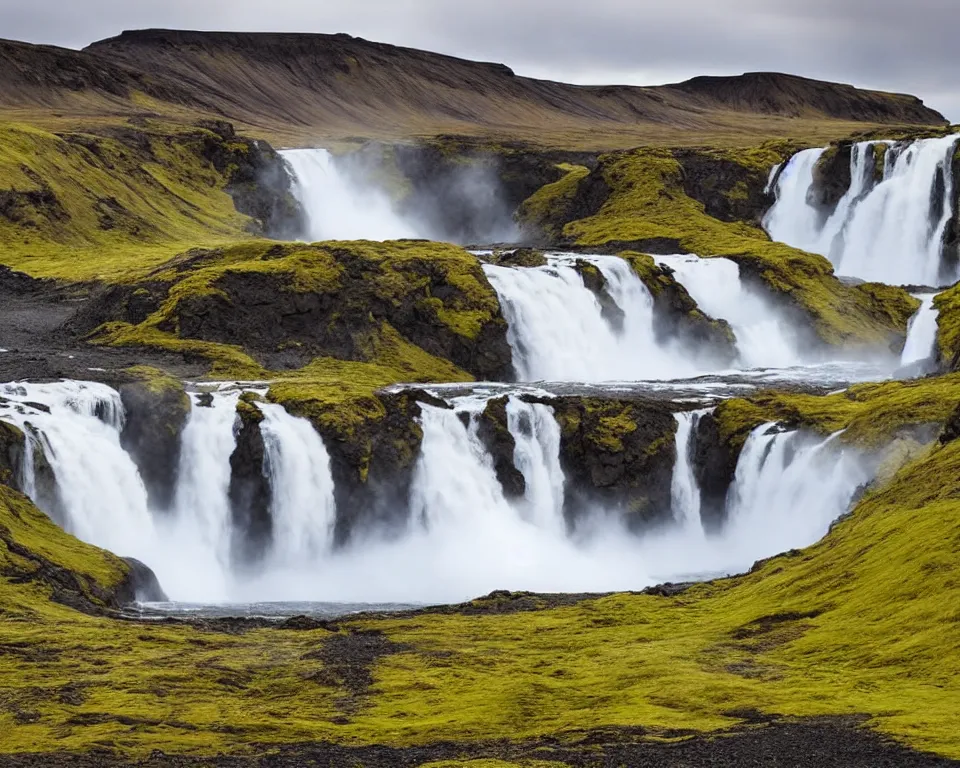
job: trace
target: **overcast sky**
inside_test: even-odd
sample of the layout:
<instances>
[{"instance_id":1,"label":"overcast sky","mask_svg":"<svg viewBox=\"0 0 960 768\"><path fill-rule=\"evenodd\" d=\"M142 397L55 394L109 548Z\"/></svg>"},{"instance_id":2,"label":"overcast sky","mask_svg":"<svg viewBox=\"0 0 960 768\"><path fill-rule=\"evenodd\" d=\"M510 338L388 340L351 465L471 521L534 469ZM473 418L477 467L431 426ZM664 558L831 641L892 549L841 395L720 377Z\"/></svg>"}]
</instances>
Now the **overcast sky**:
<instances>
[{"instance_id":1,"label":"overcast sky","mask_svg":"<svg viewBox=\"0 0 960 768\"><path fill-rule=\"evenodd\" d=\"M0 0L0 37L78 48L126 29L156 27L255 31L344 32L369 39L506 64L519 74L583 83L658 84L682 80L700 74L739 74L745 71L781 71L879 89L913 93L954 121L960 123L960 0L613 0L231 0Z\"/></svg>"}]
</instances>

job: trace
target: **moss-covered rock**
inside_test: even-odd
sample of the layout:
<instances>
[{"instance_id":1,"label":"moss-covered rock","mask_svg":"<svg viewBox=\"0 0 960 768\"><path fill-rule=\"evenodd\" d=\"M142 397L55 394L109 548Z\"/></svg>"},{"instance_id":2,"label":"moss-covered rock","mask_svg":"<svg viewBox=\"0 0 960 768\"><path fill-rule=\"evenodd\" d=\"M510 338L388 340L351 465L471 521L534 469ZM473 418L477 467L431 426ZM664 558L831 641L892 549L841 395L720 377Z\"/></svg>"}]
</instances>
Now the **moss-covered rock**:
<instances>
[{"instance_id":1,"label":"moss-covered rock","mask_svg":"<svg viewBox=\"0 0 960 768\"><path fill-rule=\"evenodd\" d=\"M560 397L543 401L554 408L555 416L561 428L561 462L568 484L566 516L571 525L598 505L617 512L632 530L638 531L671 520L671 483L676 454L675 439L677 424L668 404L644 399L611 399L576 397Z\"/></svg>"},{"instance_id":2,"label":"moss-covered rock","mask_svg":"<svg viewBox=\"0 0 960 768\"><path fill-rule=\"evenodd\" d=\"M108 123L85 132L52 133L21 124L0 124L0 240L4 263L33 275L79 281L104 280L113 282L140 278L153 267L190 247L213 246L256 233L275 235L294 232L300 212L294 208L283 163L268 144L237 136L228 124L216 122L197 126L140 120L124 126Z\"/></svg>"},{"instance_id":3,"label":"moss-covered rock","mask_svg":"<svg viewBox=\"0 0 960 768\"><path fill-rule=\"evenodd\" d=\"M190 414L191 404L181 382L154 368L140 367L127 371L135 380L120 386L119 391L126 415L124 427L121 433L121 444L134 460L138 467L152 505L159 510L169 508L173 498L180 457L181 436Z\"/></svg>"},{"instance_id":4,"label":"moss-covered rock","mask_svg":"<svg viewBox=\"0 0 960 768\"><path fill-rule=\"evenodd\" d=\"M271 514L272 491L266 471L266 447L260 426L264 419L263 414L249 397L241 397L237 404L238 427L236 431L236 447L230 458L231 475L228 493L232 512L232 552L234 560L239 564L252 564L260 561L270 548L273 532L273 520Z\"/></svg>"},{"instance_id":5,"label":"moss-covered rock","mask_svg":"<svg viewBox=\"0 0 960 768\"><path fill-rule=\"evenodd\" d=\"M25 437L23 432L18 428L5 422L0 422L0 484L17 488L22 470L25 446Z\"/></svg>"},{"instance_id":6,"label":"moss-covered rock","mask_svg":"<svg viewBox=\"0 0 960 768\"><path fill-rule=\"evenodd\" d=\"M36 610L38 600L47 599L88 614L102 614L136 598L136 587L129 566L116 556L82 543L63 531L25 497L0 483L0 604L3 615L12 616L30 605L22 602L26 597Z\"/></svg>"},{"instance_id":7,"label":"moss-covered rock","mask_svg":"<svg viewBox=\"0 0 960 768\"><path fill-rule=\"evenodd\" d=\"M601 308L601 314L604 320L617 332L622 331L625 318L625 314L622 308L615 301L608 288L607 281L600 269L595 264L579 258L572 266L581 277L585 287L595 296Z\"/></svg>"},{"instance_id":8,"label":"moss-covered rock","mask_svg":"<svg viewBox=\"0 0 960 768\"><path fill-rule=\"evenodd\" d=\"M511 354L497 296L475 256L453 246L418 241L337 243L310 246L257 241L215 251L192 251L151 274L146 286L154 293L167 292L160 308L136 326L116 310L125 304L114 297L98 311L90 311L88 323L111 321L115 324L103 329L100 340L112 344L154 346L157 335L164 335L170 343L194 341L241 348L268 369L300 368L317 357L330 356L345 360L379 362L390 335L396 332L431 355L442 358L484 379L506 379L511 369ZM145 290L139 286L130 286L129 291Z\"/></svg>"},{"instance_id":9,"label":"moss-covered rock","mask_svg":"<svg viewBox=\"0 0 960 768\"><path fill-rule=\"evenodd\" d=\"M654 258L648 255L634 252L625 252L619 255L629 262L632 268L650 292L654 302L654 331L659 341L677 340L686 346L708 356L711 362L718 367L729 367L737 357L736 338L729 324L724 319L714 319L703 313L685 288L673 276L673 271L664 265L657 264Z\"/></svg>"}]
</instances>

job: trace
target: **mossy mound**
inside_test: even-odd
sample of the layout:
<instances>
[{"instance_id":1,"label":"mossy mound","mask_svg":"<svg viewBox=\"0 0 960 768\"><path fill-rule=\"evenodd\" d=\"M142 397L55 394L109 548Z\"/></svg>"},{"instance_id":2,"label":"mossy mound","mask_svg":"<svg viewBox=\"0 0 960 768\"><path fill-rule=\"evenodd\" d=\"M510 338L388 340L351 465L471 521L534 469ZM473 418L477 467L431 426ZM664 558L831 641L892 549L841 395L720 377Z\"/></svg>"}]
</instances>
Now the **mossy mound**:
<instances>
[{"instance_id":1,"label":"mossy mound","mask_svg":"<svg viewBox=\"0 0 960 768\"><path fill-rule=\"evenodd\" d=\"M703 256L722 256L737 262L745 279L752 280L803 316L821 341L829 345L859 345L897 349L902 344L910 317L920 305L901 288L847 285L836 278L828 260L770 240L761 228L741 220L723 221L707 213L707 204L688 195L685 168L673 151L647 148L602 156L596 169L579 183L587 196L594 196L598 188L609 190L592 215L565 223L561 242L581 248L615 252L629 249L652 253L693 253ZM740 160L753 188L767 179L759 172L790 154L787 146L771 145L744 154ZM723 151L726 163L741 155L732 151ZM726 194L737 196L736 183Z\"/></svg>"},{"instance_id":2,"label":"mossy mound","mask_svg":"<svg viewBox=\"0 0 960 768\"><path fill-rule=\"evenodd\" d=\"M938 313L937 356L942 367L946 370L955 371L960 367L960 284L959 284L937 295L934 300L934 306Z\"/></svg>"},{"instance_id":3,"label":"mossy mound","mask_svg":"<svg viewBox=\"0 0 960 768\"><path fill-rule=\"evenodd\" d=\"M448 380L463 380L458 367L484 378L503 379L509 376L511 358L499 302L476 257L454 246L416 241L379 244L365 242L310 245L253 241L211 251L192 251L152 272L143 283L111 290L96 303L84 321L89 325L107 322L97 338L103 343L155 347L209 356L215 362L214 373L220 377L255 378L265 369L298 369L318 356L410 368L409 380L426 380L416 370L432 355L431 368L445 367Z\"/></svg>"},{"instance_id":4,"label":"mossy mound","mask_svg":"<svg viewBox=\"0 0 960 768\"><path fill-rule=\"evenodd\" d=\"M33 275L79 281L132 279L190 246L213 245L252 233L293 234L300 216L280 159L267 144L236 136L228 124L181 125L139 120L135 125L105 125L91 132L54 134L22 124L0 123L0 240L5 264Z\"/></svg>"},{"instance_id":5,"label":"mossy mound","mask_svg":"<svg viewBox=\"0 0 960 768\"><path fill-rule=\"evenodd\" d=\"M676 460L675 438L677 425L669 404L645 399L619 399L572 397L560 397L543 401L552 406L561 431L560 458L570 492L567 497L565 514L571 525L599 503L606 509L615 510L630 528L640 531L671 519L670 491L673 468Z\"/></svg>"},{"instance_id":6,"label":"mossy mound","mask_svg":"<svg viewBox=\"0 0 960 768\"><path fill-rule=\"evenodd\" d=\"M721 441L731 444L738 450L752 429L768 421L780 421L789 426L809 428L826 436L843 429L842 440L869 449L880 448L904 432L928 432L933 436L943 426L960 400L960 374L909 381L893 381L855 385L842 392L824 396L776 391L763 392L744 399L734 399L722 402L716 411Z\"/></svg>"}]
</instances>

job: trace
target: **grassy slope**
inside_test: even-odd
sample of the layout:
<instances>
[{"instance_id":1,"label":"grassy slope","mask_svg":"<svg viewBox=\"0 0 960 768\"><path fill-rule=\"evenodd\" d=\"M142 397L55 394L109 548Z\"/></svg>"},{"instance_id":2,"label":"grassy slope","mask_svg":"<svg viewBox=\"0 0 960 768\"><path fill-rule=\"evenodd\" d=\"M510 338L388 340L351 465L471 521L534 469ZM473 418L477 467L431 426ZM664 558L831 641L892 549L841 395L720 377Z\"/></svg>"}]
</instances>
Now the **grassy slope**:
<instances>
[{"instance_id":1,"label":"grassy slope","mask_svg":"<svg viewBox=\"0 0 960 768\"><path fill-rule=\"evenodd\" d=\"M163 625L135 625L88 617L44 601L34 588L0 580L4 609L0 624L0 657L0 751L80 750L100 746L143 755L155 748L211 754L221 749L247 751L251 742L280 743L329 739L344 743L414 744L446 739L517 738L609 725L642 725L650 728L711 730L736 723L750 709L785 715L867 714L871 726L920 748L960 758L960 739L953 719L960 708L960 649L956 553L960 545L960 441L932 449L903 469L887 487L869 493L855 512L816 547L769 561L748 576L699 586L675 598L619 595L534 613L478 616L438 615L360 620L341 625L340 633L375 629L402 646L373 667L374 688L359 700L315 653L332 635L327 631L258 630L238 635ZM20 498L0 490L0 524L24 510ZM58 532L47 551L77 548ZM82 570L102 557L83 547Z\"/></svg>"},{"instance_id":2,"label":"grassy slope","mask_svg":"<svg viewBox=\"0 0 960 768\"><path fill-rule=\"evenodd\" d=\"M830 344L888 344L892 334L903 334L910 317L919 305L901 290L875 284L854 287L842 284L834 276L832 266L825 258L773 242L760 228L741 222L724 222L707 215L702 204L683 193L681 167L668 150L640 149L601 159L604 178L612 193L597 214L565 225L563 235L582 246L602 246L612 242L628 243L647 240L666 239L677 241L684 252L731 258L760 276L769 287L808 313L820 338ZM774 144L742 152L719 153L765 174L782 156ZM563 185L555 191L559 194L570 194ZM548 207L541 198L536 205Z\"/></svg>"},{"instance_id":3,"label":"grassy slope","mask_svg":"<svg viewBox=\"0 0 960 768\"><path fill-rule=\"evenodd\" d=\"M231 198L223 190L225 180L199 153L199 143L207 132L199 128L153 122L142 128L112 126L97 135L90 133L53 134L24 124L0 124L0 196L6 191L12 201L11 216L0 216L0 243L3 264L34 275L78 281L128 279L140 275L189 247L210 246L244 237L248 219L235 211Z\"/></svg>"}]
</instances>

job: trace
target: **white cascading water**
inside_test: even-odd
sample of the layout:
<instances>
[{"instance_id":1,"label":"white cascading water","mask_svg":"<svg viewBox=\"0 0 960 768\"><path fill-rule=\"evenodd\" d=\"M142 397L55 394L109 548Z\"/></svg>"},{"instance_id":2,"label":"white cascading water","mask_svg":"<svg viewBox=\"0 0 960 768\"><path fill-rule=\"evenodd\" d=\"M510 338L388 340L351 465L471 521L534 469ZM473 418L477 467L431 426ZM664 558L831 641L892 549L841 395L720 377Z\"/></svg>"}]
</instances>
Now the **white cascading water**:
<instances>
[{"instance_id":1,"label":"white cascading water","mask_svg":"<svg viewBox=\"0 0 960 768\"><path fill-rule=\"evenodd\" d=\"M293 176L295 193L308 218L309 229L305 236L309 241L367 239L380 241L385 240L424 237L424 233L396 213L388 196L374 187L360 184L339 170L328 150L318 148L280 151Z\"/></svg>"},{"instance_id":2,"label":"white cascading water","mask_svg":"<svg viewBox=\"0 0 960 768\"><path fill-rule=\"evenodd\" d=\"M743 368L784 368L800 365L804 362L795 330L766 299L743 286L740 276L739 266L731 260L717 257L703 258L693 255L655 256L656 261L672 269L676 277L707 316L725 320L729 323L737 339L737 351Z\"/></svg>"},{"instance_id":3,"label":"white cascading water","mask_svg":"<svg viewBox=\"0 0 960 768\"><path fill-rule=\"evenodd\" d=\"M79 538L127 556L143 558L147 550L143 545L152 539L154 525L146 501L146 492L134 462L120 445L120 430L123 424L123 409L118 392L102 384L65 381L45 384L11 384L0 386L0 395L20 405L6 408L0 418L16 425L38 443L31 446L31 452L42 449L53 472L66 510L65 528ZM24 462L24 487L37 493L32 462ZM40 404L50 409L48 413L30 404Z\"/></svg>"},{"instance_id":4,"label":"white cascading water","mask_svg":"<svg viewBox=\"0 0 960 768\"><path fill-rule=\"evenodd\" d=\"M279 405L262 403L257 405L265 417L260 427L265 446L265 467L272 493L273 557L285 564L308 564L332 549L336 512L336 507L329 455L321 437L306 419L291 416Z\"/></svg>"},{"instance_id":5,"label":"white cascading water","mask_svg":"<svg viewBox=\"0 0 960 768\"><path fill-rule=\"evenodd\" d=\"M671 489L672 509L674 518L683 529L697 535L703 535L703 530L700 513L701 503L701 492L694 473L692 457L694 438L699 420L703 415L710 413L712 408L676 413L677 429L675 441L677 457L673 472Z\"/></svg>"},{"instance_id":6,"label":"white cascading water","mask_svg":"<svg viewBox=\"0 0 960 768\"><path fill-rule=\"evenodd\" d=\"M834 521L848 509L857 489L872 478L868 465L856 451L842 446L837 433L825 439L813 437L802 432L783 432L774 424L767 424L754 429L743 448L727 503L728 518L723 536L735 550L756 551L755 560L765 556L760 551L780 552L813 544L825 535Z\"/></svg>"},{"instance_id":7,"label":"white cascading water","mask_svg":"<svg viewBox=\"0 0 960 768\"><path fill-rule=\"evenodd\" d=\"M549 406L511 397L507 405L508 427L516 443L514 461L527 483L523 498L506 499L475 420L487 401L480 395L453 399L454 409L422 406L423 442L412 485L407 533L399 537L370 532L340 549L330 547L335 511L327 451L310 425L273 405L261 405L276 536L274 554L257 574L236 573L229 562L230 510L228 497L237 392L217 391L210 407L200 406L198 395L183 437L180 473L172 510L149 510L145 489L132 460L119 445L122 411L117 393L102 385L64 382L57 384L4 385L0 417L36 435L53 468L68 528L86 540L149 564L173 599L212 603L272 600L438 602L461 600L499 588L545 591L600 591L637 589L654 583L743 571L755 560L816 541L847 507L856 487L870 476L865 464L835 438L818 441L796 433L773 433L769 424L754 431L744 448L730 494L728 526L717 536L706 536L699 522L699 494L692 466L693 432L701 411L678 414L677 459L672 486L675 526L639 537L628 534L618 519L601 509L571 533L564 515L566 484L560 461L560 430ZM50 414L27 403L44 403Z\"/></svg>"},{"instance_id":8,"label":"white cascading water","mask_svg":"<svg viewBox=\"0 0 960 768\"><path fill-rule=\"evenodd\" d=\"M508 335L518 379L522 381L603 381L672 378L696 375L702 371L679 350L658 344L654 332L653 298L625 260L612 256L576 256L555 255L548 258L549 266L530 268L511 268L485 264L484 271L497 293L509 327ZM578 258L596 265L606 279L608 293L624 314L622 328L618 330L604 317L600 301L586 286L573 265Z\"/></svg>"},{"instance_id":9,"label":"white cascading water","mask_svg":"<svg viewBox=\"0 0 960 768\"><path fill-rule=\"evenodd\" d=\"M508 428L515 440L514 462L526 481L526 491L522 512L528 521L542 528L561 533L566 529L562 513L565 495L565 477L559 461L561 438L561 431L550 407L542 404L530 404L512 396L507 403Z\"/></svg>"},{"instance_id":10,"label":"white cascading water","mask_svg":"<svg viewBox=\"0 0 960 768\"><path fill-rule=\"evenodd\" d=\"M873 146L880 142L864 142L854 146L851 158L851 186L833 211L822 211L810 203L814 186L814 168L825 150L813 149L800 152L791 159L776 183L776 203L766 217L765 226L773 239L829 257L839 274L896 284L935 285L956 280L956 274L942 274L941 256L945 231L952 214L953 189L952 160L960 135L920 140L903 147L888 142L882 182L874 184L875 164Z\"/></svg>"},{"instance_id":11,"label":"white cascading water","mask_svg":"<svg viewBox=\"0 0 960 768\"><path fill-rule=\"evenodd\" d=\"M932 360L936 353L936 344L938 329L938 311L934 305L935 294L918 294L916 298L921 299L922 305L910 320L906 341L901 357L901 366L907 366Z\"/></svg>"}]
</instances>

